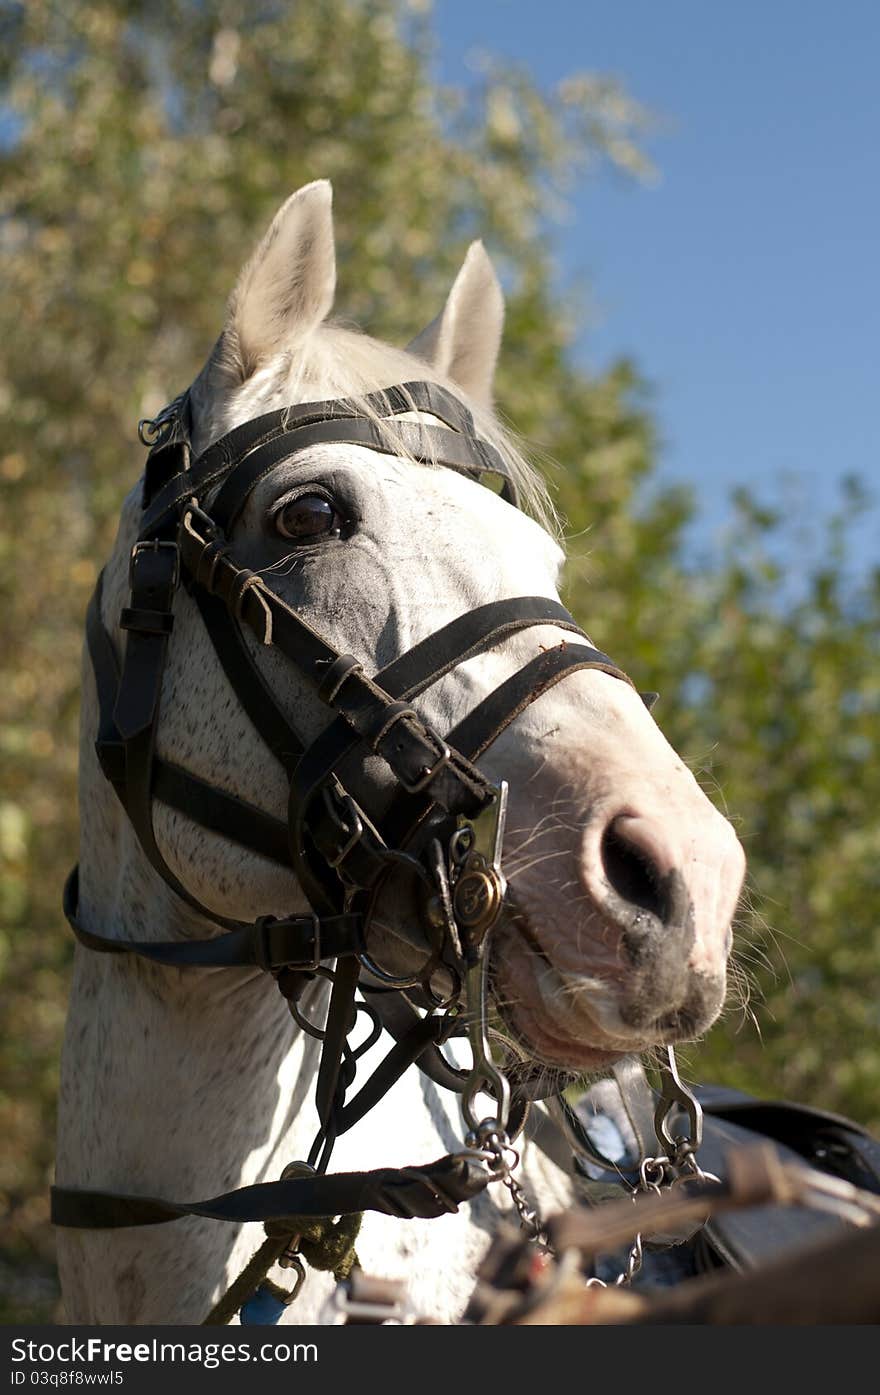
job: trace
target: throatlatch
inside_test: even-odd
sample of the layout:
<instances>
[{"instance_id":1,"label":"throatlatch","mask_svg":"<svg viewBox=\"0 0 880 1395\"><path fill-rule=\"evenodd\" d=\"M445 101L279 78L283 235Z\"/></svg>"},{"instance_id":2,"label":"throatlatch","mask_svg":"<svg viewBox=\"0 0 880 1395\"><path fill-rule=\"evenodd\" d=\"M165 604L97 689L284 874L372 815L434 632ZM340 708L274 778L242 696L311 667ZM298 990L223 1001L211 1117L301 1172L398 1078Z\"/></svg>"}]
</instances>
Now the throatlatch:
<instances>
[{"instance_id":1,"label":"throatlatch","mask_svg":"<svg viewBox=\"0 0 880 1395\"><path fill-rule=\"evenodd\" d=\"M586 636L558 602L542 597L515 597L489 603L458 617L371 677L355 656L340 652L234 555L235 526L255 485L300 449L320 443L351 443L501 481L501 496L515 507L517 492L497 451L479 436L465 405L434 383L413 382L370 395L361 405L343 400L294 406L241 425L191 461L189 401L185 395L141 431L151 448L145 471L141 528L130 559L130 599L118 621L127 638L120 669L114 639L103 624L101 578L88 609L86 633L100 704L96 753L153 867L179 898L225 932L203 941L133 942L101 937L79 922L76 868L65 889L65 912L80 943L95 951L136 956L176 967L257 966L274 977L300 1027L323 1040L315 1096L321 1126L308 1159L280 1179L198 1202L178 1203L71 1188L53 1189L53 1220L59 1225L91 1227L150 1225L192 1214L230 1221L261 1220L277 1228L310 1217L347 1216L369 1209L405 1217L444 1215L499 1178L508 1186L522 1221L540 1238L542 1229L512 1177L514 1140L528 1113L526 1094L509 1082L490 1045L488 1022L488 942L507 895L501 858L508 788L489 781L474 762L524 709L568 674L591 667L631 682ZM275 818L156 755L156 741L168 644L173 642L174 598L181 584L191 593L231 688L266 745L290 777L287 822ZM220 835L294 870L311 911L245 923L215 913L201 904L166 864L152 827L156 798ZM461 1091L468 1136L463 1150L424 1167L327 1175L334 1140L358 1121L414 1061L442 1084ZM465 660L534 625L555 626L581 639L541 653L482 699L450 733L435 732L413 703ZM375 959L368 942L377 899L391 876L404 874L418 886L425 911L416 939L425 945L424 964L408 978L389 974ZM279 649L328 710L328 726L306 746L276 700L244 635L249 630L261 646ZM389 808L373 814L344 787L338 769L352 754L380 756L397 783ZM355 1097L347 1098L360 1058L385 1025L396 1043ZM320 1030L300 1011L303 991L318 975L332 982L326 1025ZM466 1027L474 1060L469 1072L452 1067L438 1047ZM369 1040L354 1049L348 1041L357 1011L372 1019ZM439 425L400 419L413 411L429 414ZM478 1096L492 1097L491 1117L480 1118Z\"/></svg>"}]
</instances>

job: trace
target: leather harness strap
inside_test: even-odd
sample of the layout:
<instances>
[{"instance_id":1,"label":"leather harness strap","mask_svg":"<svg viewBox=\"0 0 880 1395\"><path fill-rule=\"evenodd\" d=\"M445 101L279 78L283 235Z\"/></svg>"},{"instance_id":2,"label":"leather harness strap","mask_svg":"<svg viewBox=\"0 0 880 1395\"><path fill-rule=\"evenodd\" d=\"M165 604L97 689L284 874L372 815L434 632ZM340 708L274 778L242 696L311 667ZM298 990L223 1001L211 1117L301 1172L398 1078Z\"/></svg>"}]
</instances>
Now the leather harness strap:
<instances>
[{"instance_id":1,"label":"leather harness strap","mask_svg":"<svg viewBox=\"0 0 880 1395\"><path fill-rule=\"evenodd\" d=\"M63 905L65 915L78 941L85 947L98 952L130 955L173 967L256 967L270 973L292 967L314 970L323 959L357 956L363 951L362 922L359 916L347 913L319 918L313 914L280 918L267 916L213 938L165 941L132 941L100 935L81 924L78 911L78 869L74 868L65 883Z\"/></svg>"},{"instance_id":2,"label":"leather harness strap","mask_svg":"<svg viewBox=\"0 0 880 1395\"><path fill-rule=\"evenodd\" d=\"M199 1202L171 1202L150 1197L108 1193L82 1188L52 1188L51 1220L55 1225L99 1229L154 1225L191 1215L237 1223L248 1221L283 1221L286 1217L340 1215L372 1210L401 1218L432 1218L457 1211L459 1203L471 1199L486 1187L489 1177L475 1162L460 1155L449 1155L425 1166L309 1176L251 1185Z\"/></svg>"},{"instance_id":3,"label":"leather harness strap","mask_svg":"<svg viewBox=\"0 0 880 1395\"><path fill-rule=\"evenodd\" d=\"M466 407L437 384L412 382L367 395L361 403L330 401L284 408L244 423L210 446L192 466L182 465L152 497L147 496L142 529L151 535L169 519L178 519L182 507L193 495L203 497L228 476L233 467L255 451L282 437L288 445L280 459L285 459L304 444L314 443L314 438L294 435L314 425L325 427L344 418L348 430L355 432L365 412L384 418L417 410L436 417L450 428L448 438L419 436L419 440L462 458L458 467L475 476L487 473L503 476L510 502L516 503L516 489L495 449L477 438L472 416ZM393 448L391 437L377 439L371 430L370 439L357 442L385 452ZM446 461L434 454L412 451L414 458L423 462L442 464ZM469 443L468 453L454 440L458 434ZM152 454L170 449L164 440ZM412 423L397 422L395 431ZM171 446L176 447L179 441L172 436ZM318 439L322 442L330 438L322 434Z\"/></svg>"}]
</instances>

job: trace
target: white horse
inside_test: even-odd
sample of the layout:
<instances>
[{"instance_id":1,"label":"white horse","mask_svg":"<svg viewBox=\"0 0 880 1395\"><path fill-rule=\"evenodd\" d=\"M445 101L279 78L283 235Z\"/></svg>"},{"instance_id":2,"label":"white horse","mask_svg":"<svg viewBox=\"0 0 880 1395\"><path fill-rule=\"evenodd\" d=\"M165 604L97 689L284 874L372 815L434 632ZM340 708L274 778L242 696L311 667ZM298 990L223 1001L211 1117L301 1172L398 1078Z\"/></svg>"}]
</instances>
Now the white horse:
<instances>
[{"instance_id":1,"label":"white horse","mask_svg":"<svg viewBox=\"0 0 880 1395\"><path fill-rule=\"evenodd\" d=\"M334 297L335 269L330 187L317 181L288 198L240 276L221 337L190 393L196 453L238 425L280 406L358 395L417 378L440 383L468 405L531 508L523 512L461 473L351 444L319 444L296 452L257 485L235 527L235 541L273 590L334 645L375 671L448 622L488 601L524 595L554 597L563 555L547 528L540 486L491 412L491 387L504 314L500 286L482 244L472 244L439 317L403 351L327 321ZM493 991L497 1007L536 1062L568 1072L597 1072L620 1056L703 1033L722 1007L732 920L744 872L744 856L730 825L709 802L632 687L605 671L575 671L522 711L478 761L488 779L509 782L510 810L503 858L518 914L503 916L492 934ZM77 948L63 1060L56 1175L60 1185L192 1201L279 1176L286 1163L306 1156L318 1122L311 1096L318 1047L298 1029L268 977L255 969L175 969ZM58 1250L66 1316L73 1323L199 1323L264 1238L261 1228L192 1217L144 1228L59 1230ZM179 591L161 698L159 755L285 821L288 780L237 702L189 594ZM154 872L96 759L97 698L91 664L84 663L82 718L80 921L96 934L130 941L204 938L221 933ZM406 1221L368 1212L357 1245L367 1273L408 1279L414 1307L445 1323L459 1319L473 1285L475 1269L510 1198L497 1185L444 1218ZM291 870L206 830L168 805L156 802L153 821L160 854L188 893L217 915L245 920L309 909ZM458 1099L412 1069L335 1148L332 1171L421 1164L462 1146ZM513 635L456 668L419 698L420 713L446 732L486 694L540 652L568 642L567 632L544 624ZM309 741L328 723L328 712L281 656L250 646L292 725ZM102 618L121 656L125 641L118 624L141 507L138 488L127 499L103 587ZM569 1178L526 1145L520 1181L542 1208L556 1211L571 1201ZM312 1272L284 1322L318 1322L333 1281ZM286 504L305 498L314 515L306 548L285 536ZM393 910L371 953L393 965L400 958ZM326 984L316 979L302 1006L319 1021ZM372 761L361 774L367 784L381 781Z\"/></svg>"}]
</instances>

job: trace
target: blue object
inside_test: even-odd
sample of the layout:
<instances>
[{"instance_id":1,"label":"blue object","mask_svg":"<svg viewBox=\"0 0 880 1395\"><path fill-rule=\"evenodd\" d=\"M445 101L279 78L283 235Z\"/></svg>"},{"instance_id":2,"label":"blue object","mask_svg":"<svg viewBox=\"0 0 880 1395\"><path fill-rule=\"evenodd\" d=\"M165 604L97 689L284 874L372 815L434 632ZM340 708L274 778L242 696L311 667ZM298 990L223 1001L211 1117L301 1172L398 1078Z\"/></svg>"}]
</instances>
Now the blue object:
<instances>
[{"instance_id":1,"label":"blue object","mask_svg":"<svg viewBox=\"0 0 880 1395\"><path fill-rule=\"evenodd\" d=\"M278 1323L285 1310L286 1304L278 1298L262 1284L240 1309L240 1325L273 1325Z\"/></svg>"}]
</instances>

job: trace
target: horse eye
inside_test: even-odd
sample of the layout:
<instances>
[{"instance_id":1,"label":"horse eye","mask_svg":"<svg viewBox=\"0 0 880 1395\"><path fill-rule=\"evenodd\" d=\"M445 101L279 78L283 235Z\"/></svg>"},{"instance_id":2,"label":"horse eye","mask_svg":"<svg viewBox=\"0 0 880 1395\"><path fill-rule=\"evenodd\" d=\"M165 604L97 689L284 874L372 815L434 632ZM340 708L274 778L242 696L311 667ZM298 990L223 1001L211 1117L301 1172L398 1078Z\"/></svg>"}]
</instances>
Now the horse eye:
<instances>
[{"instance_id":1,"label":"horse eye","mask_svg":"<svg viewBox=\"0 0 880 1395\"><path fill-rule=\"evenodd\" d=\"M310 541L338 534L343 521L331 501L322 495L314 494L303 494L285 504L275 516L274 522L278 532L285 538L295 541Z\"/></svg>"}]
</instances>

